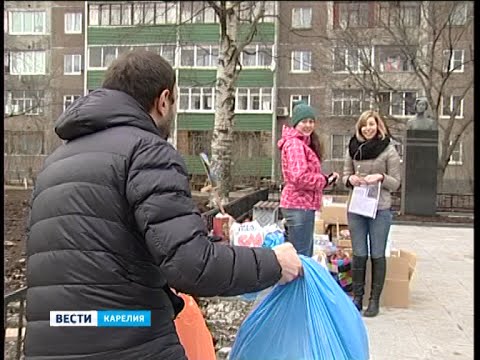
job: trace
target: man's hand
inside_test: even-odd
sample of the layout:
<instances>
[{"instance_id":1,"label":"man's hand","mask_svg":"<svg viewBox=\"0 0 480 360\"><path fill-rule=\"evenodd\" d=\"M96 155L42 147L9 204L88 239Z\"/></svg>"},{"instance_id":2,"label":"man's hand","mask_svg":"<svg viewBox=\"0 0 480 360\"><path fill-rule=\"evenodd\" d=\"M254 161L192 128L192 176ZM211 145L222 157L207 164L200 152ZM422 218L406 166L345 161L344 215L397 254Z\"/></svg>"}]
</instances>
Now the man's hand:
<instances>
[{"instance_id":1,"label":"man's hand","mask_svg":"<svg viewBox=\"0 0 480 360\"><path fill-rule=\"evenodd\" d=\"M384 176L381 174L372 174L370 175L366 175L364 179L367 184L374 184L380 181L383 181Z\"/></svg>"},{"instance_id":2,"label":"man's hand","mask_svg":"<svg viewBox=\"0 0 480 360\"><path fill-rule=\"evenodd\" d=\"M303 274L303 269L301 261L294 247L291 243L288 242L274 247L273 250L282 269L282 276L278 283L285 284L295 279L299 276Z\"/></svg>"}]
</instances>

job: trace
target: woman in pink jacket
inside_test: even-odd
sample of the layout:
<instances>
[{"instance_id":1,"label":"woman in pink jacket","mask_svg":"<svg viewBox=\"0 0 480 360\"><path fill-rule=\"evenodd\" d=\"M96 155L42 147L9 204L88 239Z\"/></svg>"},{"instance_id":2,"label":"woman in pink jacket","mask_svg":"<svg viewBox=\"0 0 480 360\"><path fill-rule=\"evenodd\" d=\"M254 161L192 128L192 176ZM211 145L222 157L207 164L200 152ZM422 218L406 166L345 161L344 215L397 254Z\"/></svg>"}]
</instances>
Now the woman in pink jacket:
<instances>
[{"instance_id":1,"label":"woman in pink jacket","mask_svg":"<svg viewBox=\"0 0 480 360\"><path fill-rule=\"evenodd\" d=\"M323 189L327 186L337 181L339 174L334 172L328 176L324 175L321 168L322 152L318 135L314 132L316 114L313 108L302 102L297 102L294 107L291 122L292 127L284 126L281 139L277 142L281 153L284 187L281 195L280 206L282 214L286 221L286 240L292 243L299 254L311 257L313 253L313 242L315 211L320 209Z\"/></svg>"}]
</instances>

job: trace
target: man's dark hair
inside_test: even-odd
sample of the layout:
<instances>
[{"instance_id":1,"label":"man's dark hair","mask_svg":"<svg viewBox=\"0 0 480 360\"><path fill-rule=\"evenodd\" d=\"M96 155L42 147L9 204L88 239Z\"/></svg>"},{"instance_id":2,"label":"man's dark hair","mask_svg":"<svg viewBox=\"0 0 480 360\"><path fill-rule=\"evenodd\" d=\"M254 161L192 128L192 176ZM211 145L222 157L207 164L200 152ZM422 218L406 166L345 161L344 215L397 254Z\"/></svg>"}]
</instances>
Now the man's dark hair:
<instances>
[{"instance_id":1,"label":"man's dark hair","mask_svg":"<svg viewBox=\"0 0 480 360\"><path fill-rule=\"evenodd\" d=\"M153 52L142 50L133 50L123 54L112 63L106 71L102 87L125 92L135 99L148 113L154 104L154 100L167 88L173 95L173 90L176 80L175 72L171 65L161 56ZM172 103L176 100L172 97Z\"/></svg>"}]
</instances>

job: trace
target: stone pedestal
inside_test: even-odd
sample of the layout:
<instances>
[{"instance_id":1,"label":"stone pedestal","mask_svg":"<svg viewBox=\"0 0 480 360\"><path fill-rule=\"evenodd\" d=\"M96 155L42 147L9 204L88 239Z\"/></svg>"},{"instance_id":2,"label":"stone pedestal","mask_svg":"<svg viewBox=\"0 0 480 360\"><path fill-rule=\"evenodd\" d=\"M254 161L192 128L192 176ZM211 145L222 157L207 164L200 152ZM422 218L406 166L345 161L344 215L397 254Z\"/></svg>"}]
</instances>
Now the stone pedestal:
<instances>
[{"instance_id":1,"label":"stone pedestal","mask_svg":"<svg viewBox=\"0 0 480 360\"><path fill-rule=\"evenodd\" d=\"M436 215L437 181L438 149L438 130L407 130L406 135L406 142L404 158L404 175L402 181L402 209L405 214L427 216L432 216Z\"/></svg>"}]
</instances>

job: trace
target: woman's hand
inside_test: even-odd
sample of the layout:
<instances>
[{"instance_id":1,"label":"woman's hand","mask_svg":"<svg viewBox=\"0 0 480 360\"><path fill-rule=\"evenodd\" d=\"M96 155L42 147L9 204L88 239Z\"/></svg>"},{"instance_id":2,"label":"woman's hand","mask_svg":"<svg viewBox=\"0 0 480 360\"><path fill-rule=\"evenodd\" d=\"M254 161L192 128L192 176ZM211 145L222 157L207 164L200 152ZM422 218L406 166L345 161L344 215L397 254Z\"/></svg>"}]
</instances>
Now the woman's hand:
<instances>
[{"instance_id":1,"label":"woman's hand","mask_svg":"<svg viewBox=\"0 0 480 360\"><path fill-rule=\"evenodd\" d=\"M364 179L367 184L374 184L378 182L383 181L384 177L384 175L382 174L373 174L369 175L366 175Z\"/></svg>"},{"instance_id":2,"label":"woman's hand","mask_svg":"<svg viewBox=\"0 0 480 360\"><path fill-rule=\"evenodd\" d=\"M337 182L340 177L340 175L336 172L334 172L330 174L327 181L329 186L330 185L337 183Z\"/></svg>"},{"instance_id":3,"label":"woman's hand","mask_svg":"<svg viewBox=\"0 0 480 360\"><path fill-rule=\"evenodd\" d=\"M367 183L364 178L360 177L356 175L351 175L348 179L348 180L352 186L357 186L366 185Z\"/></svg>"}]
</instances>

